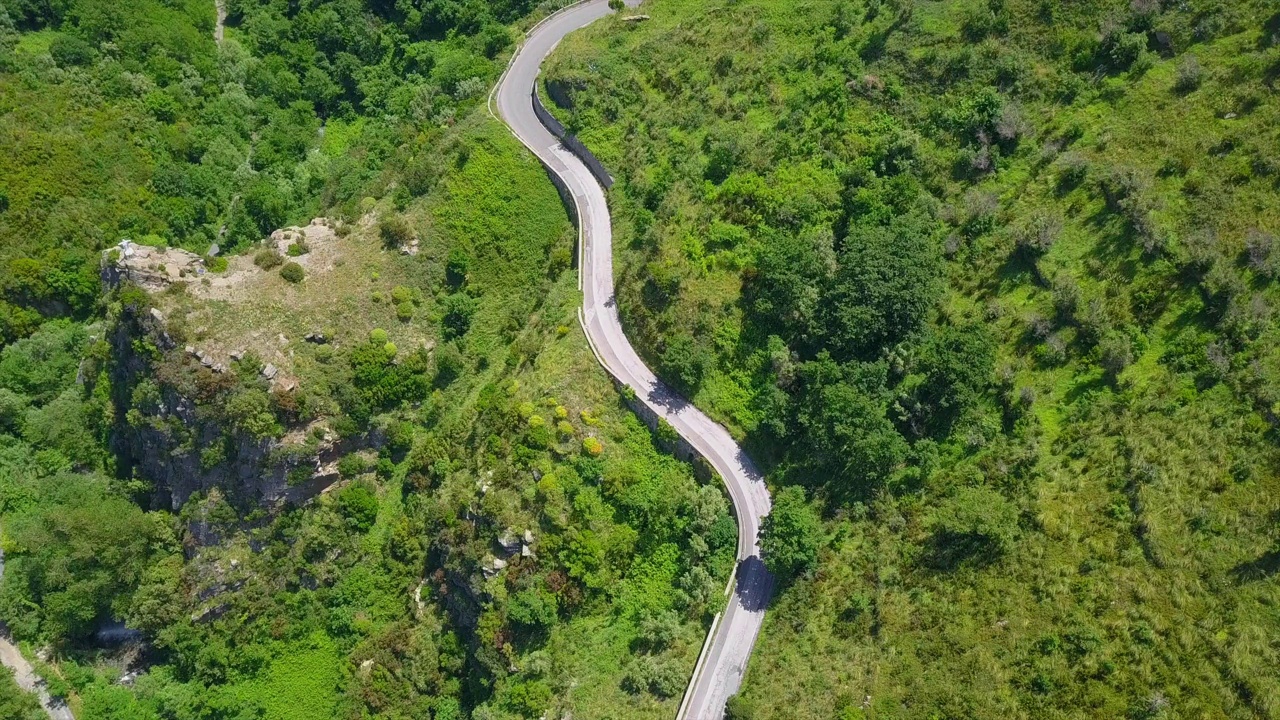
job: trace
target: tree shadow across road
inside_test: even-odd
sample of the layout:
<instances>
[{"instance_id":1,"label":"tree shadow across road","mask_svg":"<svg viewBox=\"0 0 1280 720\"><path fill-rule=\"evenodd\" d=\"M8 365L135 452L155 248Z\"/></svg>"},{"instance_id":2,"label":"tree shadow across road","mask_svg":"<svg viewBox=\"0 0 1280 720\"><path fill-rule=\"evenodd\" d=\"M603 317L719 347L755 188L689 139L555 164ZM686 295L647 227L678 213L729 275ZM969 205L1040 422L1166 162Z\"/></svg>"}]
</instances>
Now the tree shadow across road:
<instances>
[{"instance_id":1,"label":"tree shadow across road","mask_svg":"<svg viewBox=\"0 0 1280 720\"><path fill-rule=\"evenodd\" d=\"M766 568L760 557L754 555L742 561L739 566L735 593L743 609L752 612L764 611L771 600L772 594L773 578Z\"/></svg>"}]
</instances>

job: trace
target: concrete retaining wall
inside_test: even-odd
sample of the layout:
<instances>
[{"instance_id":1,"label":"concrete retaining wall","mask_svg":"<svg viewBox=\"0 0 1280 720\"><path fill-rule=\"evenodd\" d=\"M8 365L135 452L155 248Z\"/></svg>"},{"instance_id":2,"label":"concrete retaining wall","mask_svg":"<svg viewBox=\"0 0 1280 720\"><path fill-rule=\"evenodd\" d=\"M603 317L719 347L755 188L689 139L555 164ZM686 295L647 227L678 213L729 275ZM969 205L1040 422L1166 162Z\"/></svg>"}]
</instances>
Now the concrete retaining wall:
<instances>
[{"instance_id":1,"label":"concrete retaining wall","mask_svg":"<svg viewBox=\"0 0 1280 720\"><path fill-rule=\"evenodd\" d=\"M600 184L607 190L611 187L614 181L612 177L597 158L587 149L577 137L568 132L566 128L543 105L537 91L536 81L532 93L532 101L535 113L542 124L560 140L563 146L576 155L587 167Z\"/></svg>"}]
</instances>

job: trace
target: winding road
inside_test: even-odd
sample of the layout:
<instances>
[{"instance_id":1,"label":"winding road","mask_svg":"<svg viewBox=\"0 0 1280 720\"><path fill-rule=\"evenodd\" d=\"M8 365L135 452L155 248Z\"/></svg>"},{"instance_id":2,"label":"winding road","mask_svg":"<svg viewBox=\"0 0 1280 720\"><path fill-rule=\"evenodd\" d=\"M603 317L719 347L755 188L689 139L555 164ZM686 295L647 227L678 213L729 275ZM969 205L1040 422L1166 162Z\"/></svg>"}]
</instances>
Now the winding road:
<instances>
[{"instance_id":1,"label":"winding road","mask_svg":"<svg viewBox=\"0 0 1280 720\"><path fill-rule=\"evenodd\" d=\"M761 523L772 505L761 474L726 430L658 380L637 354L623 332L615 302L610 214L604 190L581 160L566 149L540 121L533 108L532 93L544 59L566 35L612 13L605 0L585 0L553 14L532 28L491 96L490 105L513 132L567 188L575 205L579 231L580 286L585 298L579 316L589 342L600 363L620 383L630 386L648 409L671 424L683 439L719 473L730 495L739 530L737 564L728 592L732 593L725 612L714 620L676 720L720 720L726 702L739 688L773 590L773 580L760 559L758 537Z\"/></svg>"}]
</instances>

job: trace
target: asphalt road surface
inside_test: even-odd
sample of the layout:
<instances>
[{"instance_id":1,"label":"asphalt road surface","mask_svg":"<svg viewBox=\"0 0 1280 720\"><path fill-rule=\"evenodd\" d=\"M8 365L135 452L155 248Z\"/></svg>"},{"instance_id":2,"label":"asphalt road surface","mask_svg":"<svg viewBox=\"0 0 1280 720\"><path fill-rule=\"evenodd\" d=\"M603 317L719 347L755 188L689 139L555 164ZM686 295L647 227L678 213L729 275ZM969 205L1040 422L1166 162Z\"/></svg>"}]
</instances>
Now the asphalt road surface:
<instances>
[{"instance_id":1,"label":"asphalt road surface","mask_svg":"<svg viewBox=\"0 0 1280 720\"><path fill-rule=\"evenodd\" d=\"M723 717L725 703L739 688L773 589L773 580L760 560L758 541L759 525L772 504L760 473L725 429L660 382L636 354L621 328L614 295L610 217L604 191L578 157L562 147L556 137L541 124L533 109L531 94L542 62L565 35L611 13L605 0L589 0L557 12L532 29L495 90L491 105L514 133L569 189L576 206L580 235L580 285L585 297L580 317L590 344L603 366L620 382L631 387L643 403L670 423L720 474L730 494L739 530L736 571L728 607L713 630L683 702L678 720L718 720Z\"/></svg>"}]
</instances>

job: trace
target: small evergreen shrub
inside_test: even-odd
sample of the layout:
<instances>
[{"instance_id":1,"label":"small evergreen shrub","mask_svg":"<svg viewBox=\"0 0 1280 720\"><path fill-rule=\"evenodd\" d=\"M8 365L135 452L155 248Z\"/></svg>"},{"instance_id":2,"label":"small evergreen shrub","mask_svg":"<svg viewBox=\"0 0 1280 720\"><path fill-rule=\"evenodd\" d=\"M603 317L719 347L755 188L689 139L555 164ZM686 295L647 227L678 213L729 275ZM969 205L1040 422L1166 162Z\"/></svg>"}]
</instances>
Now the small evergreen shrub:
<instances>
[{"instance_id":1,"label":"small evergreen shrub","mask_svg":"<svg viewBox=\"0 0 1280 720\"><path fill-rule=\"evenodd\" d=\"M304 279L305 275L303 268L297 262L288 262L281 267L280 272L280 276L285 280L294 284L299 283Z\"/></svg>"},{"instance_id":2,"label":"small evergreen shrub","mask_svg":"<svg viewBox=\"0 0 1280 720\"><path fill-rule=\"evenodd\" d=\"M264 248L256 253L254 257L254 264L262 270L270 270L280 266L284 261L281 255L273 248Z\"/></svg>"}]
</instances>

